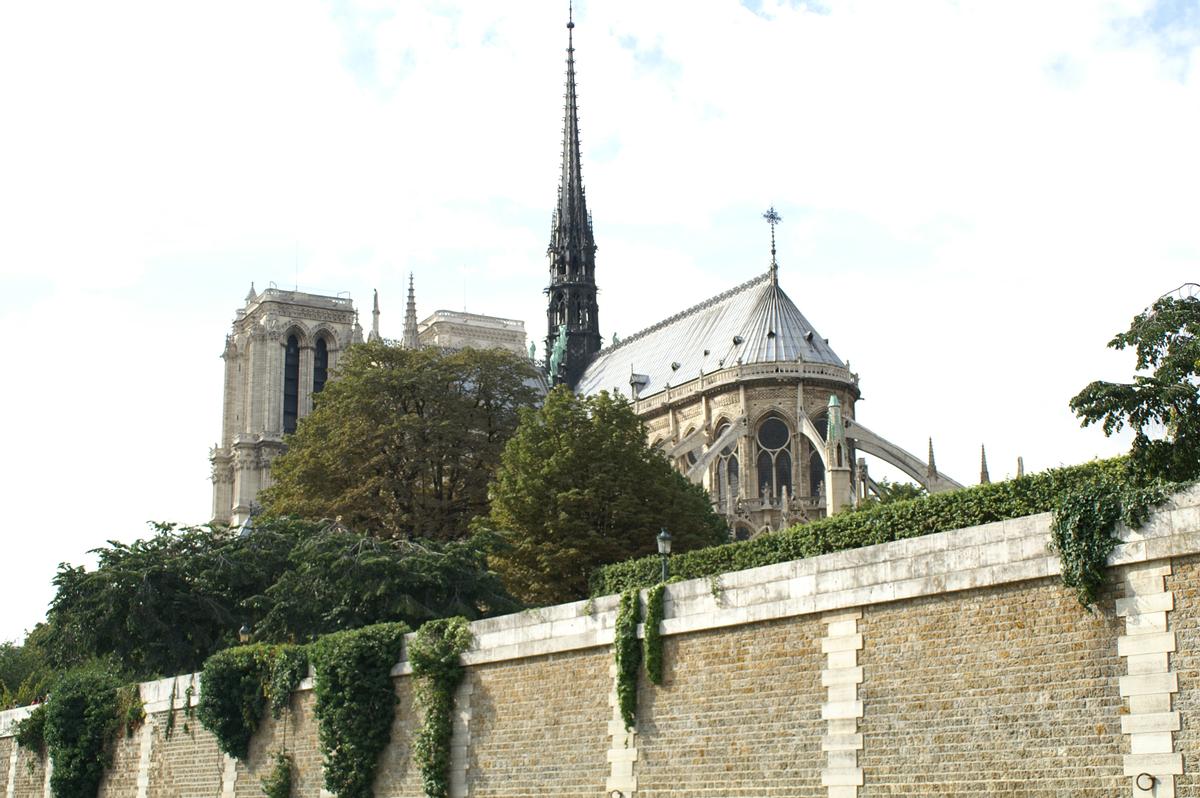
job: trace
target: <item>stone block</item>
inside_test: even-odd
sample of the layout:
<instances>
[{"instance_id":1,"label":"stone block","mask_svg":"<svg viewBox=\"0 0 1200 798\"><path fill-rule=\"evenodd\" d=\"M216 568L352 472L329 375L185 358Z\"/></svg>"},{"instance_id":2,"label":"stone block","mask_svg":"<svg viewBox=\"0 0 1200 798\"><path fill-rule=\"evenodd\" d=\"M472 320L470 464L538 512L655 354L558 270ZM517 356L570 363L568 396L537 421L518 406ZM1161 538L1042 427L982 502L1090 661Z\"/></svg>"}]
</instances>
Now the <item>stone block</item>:
<instances>
[{"instance_id":1,"label":"stone block","mask_svg":"<svg viewBox=\"0 0 1200 798\"><path fill-rule=\"evenodd\" d=\"M1174 610L1174 596L1172 592L1161 592L1145 595L1137 595L1130 597L1115 600L1115 614L1120 617L1150 612L1165 612Z\"/></svg>"},{"instance_id":2,"label":"stone block","mask_svg":"<svg viewBox=\"0 0 1200 798\"><path fill-rule=\"evenodd\" d=\"M821 685L827 687L833 685L848 684L852 684L856 685L862 683L864 674L861 666L855 667L829 668L821 671Z\"/></svg>"},{"instance_id":3,"label":"stone block","mask_svg":"<svg viewBox=\"0 0 1200 798\"><path fill-rule=\"evenodd\" d=\"M1138 695L1148 695L1166 693L1173 693L1178 691L1178 684L1177 673L1158 673L1131 675L1119 677L1119 694L1124 697Z\"/></svg>"},{"instance_id":4,"label":"stone block","mask_svg":"<svg viewBox=\"0 0 1200 798\"><path fill-rule=\"evenodd\" d=\"M844 702L830 702L821 704L821 718L825 720L834 719L862 718L863 714L863 701L846 701Z\"/></svg>"},{"instance_id":5,"label":"stone block","mask_svg":"<svg viewBox=\"0 0 1200 798\"><path fill-rule=\"evenodd\" d=\"M1181 775L1183 771L1182 753L1158 753L1156 754L1128 754L1123 756L1123 772L1125 776L1136 776L1141 773L1148 773L1154 775Z\"/></svg>"},{"instance_id":6,"label":"stone block","mask_svg":"<svg viewBox=\"0 0 1200 798\"><path fill-rule=\"evenodd\" d=\"M1118 637L1118 655L1125 656L1140 654L1170 652L1176 651L1176 637L1173 631L1163 633L1147 634L1130 636L1126 635Z\"/></svg>"},{"instance_id":7,"label":"stone block","mask_svg":"<svg viewBox=\"0 0 1200 798\"><path fill-rule=\"evenodd\" d=\"M821 785L826 787L837 786L862 786L864 782L862 768L826 768L821 770Z\"/></svg>"},{"instance_id":8,"label":"stone block","mask_svg":"<svg viewBox=\"0 0 1200 798\"><path fill-rule=\"evenodd\" d=\"M860 633L836 638L826 638L821 640L821 651L825 653L850 650L857 650L863 648L863 637Z\"/></svg>"},{"instance_id":9,"label":"stone block","mask_svg":"<svg viewBox=\"0 0 1200 798\"><path fill-rule=\"evenodd\" d=\"M1173 734L1169 731L1162 731L1158 732L1145 732L1133 733L1129 735L1130 745L1131 754L1148 754L1169 753L1173 752Z\"/></svg>"},{"instance_id":10,"label":"stone block","mask_svg":"<svg viewBox=\"0 0 1200 798\"><path fill-rule=\"evenodd\" d=\"M1129 675L1156 673L1164 673L1169 670L1168 653L1152 653L1148 654L1131 655L1126 658L1127 670Z\"/></svg>"},{"instance_id":11,"label":"stone block","mask_svg":"<svg viewBox=\"0 0 1200 798\"><path fill-rule=\"evenodd\" d=\"M1132 614L1125 617L1126 635L1133 635L1155 633L1163 633L1167 631L1167 612L1149 612L1148 613Z\"/></svg>"},{"instance_id":12,"label":"stone block","mask_svg":"<svg viewBox=\"0 0 1200 798\"><path fill-rule=\"evenodd\" d=\"M850 734L828 734L823 737L821 743L821 748L826 751L849 750L860 750L863 746L863 735L860 733L852 733Z\"/></svg>"}]
</instances>

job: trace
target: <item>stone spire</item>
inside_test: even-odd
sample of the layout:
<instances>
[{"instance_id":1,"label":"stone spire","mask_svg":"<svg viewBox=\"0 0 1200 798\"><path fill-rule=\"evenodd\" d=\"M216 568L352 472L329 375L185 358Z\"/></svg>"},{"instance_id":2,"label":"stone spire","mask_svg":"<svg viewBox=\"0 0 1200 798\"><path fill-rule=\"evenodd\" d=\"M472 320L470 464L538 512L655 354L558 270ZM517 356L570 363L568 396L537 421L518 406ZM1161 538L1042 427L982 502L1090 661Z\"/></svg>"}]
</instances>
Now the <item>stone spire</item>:
<instances>
[{"instance_id":1,"label":"stone spire","mask_svg":"<svg viewBox=\"0 0 1200 798\"><path fill-rule=\"evenodd\" d=\"M930 436L928 446L928 459L926 473L927 480L931 483L937 476L937 470L932 439Z\"/></svg>"},{"instance_id":2,"label":"stone spire","mask_svg":"<svg viewBox=\"0 0 1200 798\"><path fill-rule=\"evenodd\" d=\"M853 501L850 461L850 454L845 435L845 428L840 400L831 393L827 408L827 421L825 447L825 466L826 510L827 517L834 515Z\"/></svg>"},{"instance_id":3,"label":"stone spire","mask_svg":"<svg viewBox=\"0 0 1200 798\"><path fill-rule=\"evenodd\" d=\"M378 290L374 289L372 320L372 329L368 336L368 341L372 342L381 340L379 325L380 314Z\"/></svg>"},{"instance_id":4,"label":"stone spire","mask_svg":"<svg viewBox=\"0 0 1200 798\"><path fill-rule=\"evenodd\" d=\"M984 445L981 445L981 459L980 484L990 484L990 478L987 465L986 454L986 450Z\"/></svg>"},{"instance_id":5,"label":"stone spire","mask_svg":"<svg viewBox=\"0 0 1200 798\"><path fill-rule=\"evenodd\" d=\"M560 327L566 332L562 355L557 361L557 373L548 374L552 384L565 383L573 388L594 354L602 348L598 319L597 290L595 282L595 246L590 215L587 210L581 171L581 152L575 74L573 39L573 8L567 24L568 34L567 62L562 151L562 167L557 205L553 217L551 239L547 252L550 262L550 284L546 290L548 297L548 324L545 348L548 371L555 343L560 337Z\"/></svg>"},{"instance_id":6,"label":"stone spire","mask_svg":"<svg viewBox=\"0 0 1200 798\"><path fill-rule=\"evenodd\" d=\"M417 317L413 276L410 271L410 282L408 292L403 339L402 343L404 348L415 349L420 347L417 325Z\"/></svg>"},{"instance_id":7,"label":"stone spire","mask_svg":"<svg viewBox=\"0 0 1200 798\"><path fill-rule=\"evenodd\" d=\"M1017 461L1017 478L1021 478L1024 477L1024 465L1022 456L1018 456Z\"/></svg>"}]
</instances>

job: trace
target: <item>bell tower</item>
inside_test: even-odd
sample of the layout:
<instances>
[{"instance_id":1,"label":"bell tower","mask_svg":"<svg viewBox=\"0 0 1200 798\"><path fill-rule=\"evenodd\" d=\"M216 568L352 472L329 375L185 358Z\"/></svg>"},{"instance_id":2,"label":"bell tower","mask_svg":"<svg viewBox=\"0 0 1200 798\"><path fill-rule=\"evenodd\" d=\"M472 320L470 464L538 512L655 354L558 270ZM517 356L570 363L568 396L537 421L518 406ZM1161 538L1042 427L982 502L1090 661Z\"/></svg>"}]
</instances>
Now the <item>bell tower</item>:
<instances>
[{"instance_id":1,"label":"bell tower","mask_svg":"<svg viewBox=\"0 0 1200 798\"><path fill-rule=\"evenodd\" d=\"M557 206L553 216L550 246L547 251L550 262L550 282L545 290L548 300L547 318L548 328L545 346L547 371L551 385L565 383L573 389L592 358L602 347L598 318L597 289L595 281L595 246L590 215L587 210L581 171L580 140L575 78L572 13L567 24L568 34L567 63L562 154L562 167Z\"/></svg>"}]
</instances>

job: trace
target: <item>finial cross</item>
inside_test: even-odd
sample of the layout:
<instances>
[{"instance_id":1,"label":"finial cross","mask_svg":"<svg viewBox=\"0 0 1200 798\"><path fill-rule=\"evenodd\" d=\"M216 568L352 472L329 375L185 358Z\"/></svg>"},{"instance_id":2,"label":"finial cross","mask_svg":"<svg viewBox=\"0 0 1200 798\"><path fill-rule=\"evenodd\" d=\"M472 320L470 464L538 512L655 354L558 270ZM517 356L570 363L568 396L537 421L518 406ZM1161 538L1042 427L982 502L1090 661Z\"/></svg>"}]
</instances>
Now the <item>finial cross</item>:
<instances>
[{"instance_id":1,"label":"finial cross","mask_svg":"<svg viewBox=\"0 0 1200 798\"><path fill-rule=\"evenodd\" d=\"M775 226L782 221L782 218L777 212L772 205L763 215L763 218L767 220L771 228L771 247L772 269L777 268L776 255Z\"/></svg>"}]
</instances>

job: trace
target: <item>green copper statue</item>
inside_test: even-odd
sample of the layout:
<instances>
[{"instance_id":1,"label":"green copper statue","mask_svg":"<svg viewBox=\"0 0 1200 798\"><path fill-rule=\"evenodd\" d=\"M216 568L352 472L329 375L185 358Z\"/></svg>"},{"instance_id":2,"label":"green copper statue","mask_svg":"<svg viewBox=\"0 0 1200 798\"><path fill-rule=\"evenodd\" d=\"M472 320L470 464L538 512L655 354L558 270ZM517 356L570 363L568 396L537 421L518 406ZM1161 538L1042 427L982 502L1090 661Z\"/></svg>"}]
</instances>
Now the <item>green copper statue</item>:
<instances>
[{"instance_id":1,"label":"green copper statue","mask_svg":"<svg viewBox=\"0 0 1200 798\"><path fill-rule=\"evenodd\" d=\"M532 362L536 360L536 342L531 341L529 345L529 358Z\"/></svg>"},{"instance_id":2,"label":"green copper statue","mask_svg":"<svg viewBox=\"0 0 1200 798\"><path fill-rule=\"evenodd\" d=\"M556 378L563 360L565 353L567 338L567 332L566 325L559 325L558 331L558 335L555 341L550 358L549 369L549 375L552 381Z\"/></svg>"}]
</instances>

